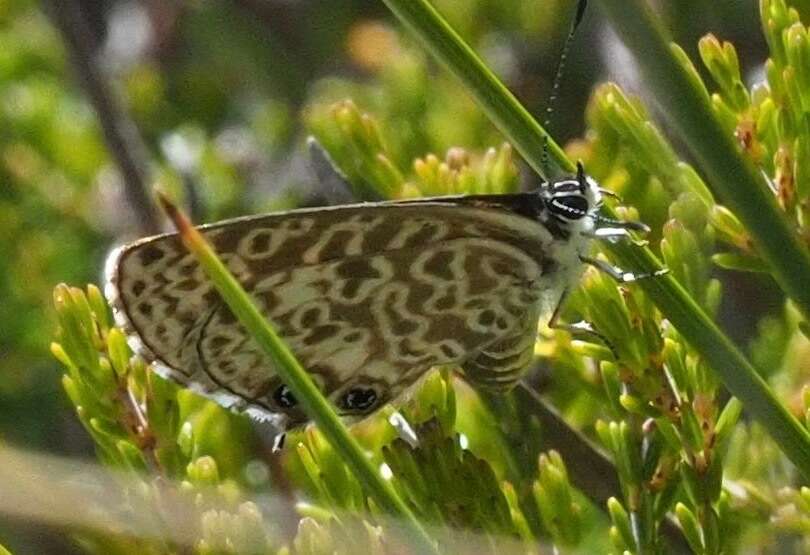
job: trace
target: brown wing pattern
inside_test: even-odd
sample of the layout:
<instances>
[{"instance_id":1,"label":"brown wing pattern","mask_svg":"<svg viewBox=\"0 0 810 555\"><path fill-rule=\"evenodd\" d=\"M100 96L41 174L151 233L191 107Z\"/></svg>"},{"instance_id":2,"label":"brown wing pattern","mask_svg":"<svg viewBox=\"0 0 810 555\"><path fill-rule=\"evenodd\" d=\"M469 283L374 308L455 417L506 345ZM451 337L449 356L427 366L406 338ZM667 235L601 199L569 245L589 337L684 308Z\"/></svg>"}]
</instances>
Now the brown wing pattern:
<instances>
[{"instance_id":1,"label":"brown wing pattern","mask_svg":"<svg viewBox=\"0 0 810 555\"><path fill-rule=\"evenodd\" d=\"M437 203L413 205L381 204L298 211L234 220L205 227L203 231L325 393L344 414L365 414L396 396L433 365L468 362L483 383L493 377L486 372L486 356L515 349L524 337L533 343L542 291L538 288L551 238L541 225L504 211ZM165 235L126 246L110 259L108 291L120 320L136 339L141 352L157 362L163 373L226 404L248 408L267 416L283 414L292 425L306 419L290 402L270 362L236 321L176 235ZM348 399L356 391L365 392L365 405Z\"/></svg>"}]
</instances>

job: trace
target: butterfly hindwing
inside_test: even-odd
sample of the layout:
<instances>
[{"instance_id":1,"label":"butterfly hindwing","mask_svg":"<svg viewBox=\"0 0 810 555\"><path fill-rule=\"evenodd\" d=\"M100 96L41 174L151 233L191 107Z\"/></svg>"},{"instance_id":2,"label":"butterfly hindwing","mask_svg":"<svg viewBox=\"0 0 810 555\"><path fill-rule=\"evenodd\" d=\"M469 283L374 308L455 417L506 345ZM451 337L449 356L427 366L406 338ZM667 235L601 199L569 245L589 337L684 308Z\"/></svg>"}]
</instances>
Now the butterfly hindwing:
<instances>
[{"instance_id":1,"label":"butterfly hindwing","mask_svg":"<svg viewBox=\"0 0 810 555\"><path fill-rule=\"evenodd\" d=\"M543 275L550 269L554 238L541 224L502 208L442 201L411 203L380 203L296 211L232 220L202 227L204 234L328 397L344 414L365 414L394 398L433 365L461 364L475 381L514 383L533 342L538 316L552 309L559 292ZM119 320L136 339L137 346L163 373L228 405L237 404L268 416L284 413L292 424L306 420L302 412L290 403L270 362L235 319L176 235L165 235L128 245L112 257L108 267L109 291ZM498 377L499 364L510 370Z\"/></svg>"}]
</instances>

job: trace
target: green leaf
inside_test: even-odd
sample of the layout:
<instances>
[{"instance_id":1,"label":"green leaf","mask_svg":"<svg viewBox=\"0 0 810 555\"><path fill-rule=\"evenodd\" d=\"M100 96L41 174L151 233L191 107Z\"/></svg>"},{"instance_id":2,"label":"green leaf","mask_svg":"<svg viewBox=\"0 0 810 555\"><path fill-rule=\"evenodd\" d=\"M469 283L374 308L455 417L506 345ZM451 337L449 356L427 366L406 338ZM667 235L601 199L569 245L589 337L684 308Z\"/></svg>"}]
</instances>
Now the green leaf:
<instances>
[{"instance_id":1,"label":"green leaf","mask_svg":"<svg viewBox=\"0 0 810 555\"><path fill-rule=\"evenodd\" d=\"M730 270L751 272L760 273L769 273L770 269L764 261L758 257L737 252L726 252L714 254L711 259L713 263L722 268Z\"/></svg>"},{"instance_id":2,"label":"green leaf","mask_svg":"<svg viewBox=\"0 0 810 555\"><path fill-rule=\"evenodd\" d=\"M695 553L704 553L704 548L701 529L697 519L687 506L682 503L677 503L675 511L679 522L686 538Z\"/></svg>"},{"instance_id":3,"label":"green leaf","mask_svg":"<svg viewBox=\"0 0 810 555\"><path fill-rule=\"evenodd\" d=\"M614 543L618 549L622 550L633 549L635 545L635 541L629 515L621 503L615 498L610 498L607 504L610 517L613 525L618 533L618 538L621 542L619 546Z\"/></svg>"}]
</instances>

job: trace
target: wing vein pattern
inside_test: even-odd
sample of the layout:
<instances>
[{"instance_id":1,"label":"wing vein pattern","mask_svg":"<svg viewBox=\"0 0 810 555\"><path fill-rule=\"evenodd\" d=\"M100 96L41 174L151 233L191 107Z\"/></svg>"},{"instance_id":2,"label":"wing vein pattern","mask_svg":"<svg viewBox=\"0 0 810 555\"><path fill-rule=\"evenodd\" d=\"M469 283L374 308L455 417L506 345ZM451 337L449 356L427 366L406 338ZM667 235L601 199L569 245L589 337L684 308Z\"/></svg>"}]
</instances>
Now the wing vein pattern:
<instances>
[{"instance_id":1,"label":"wing vein pattern","mask_svg":"<svg viewBox=\"0 0 810 555\"><path fill-rule=\"evenodd\" d=\"M339 402L351 388L372 388L379 403L395 398L433 365L460 364L471 380L496 387L512 385L530 359L538 318L553 309L562 290L545 279L555 265L554 238L543 225L504 209L453 202L422 202L410 204L380 203L288 212L236 219L200 228L321 388L345 414L363 413ZM286 407L275 394L282 385L268 359L239 324L174 233L138 241L117 251L108 264L108 291L119 323L124 325L138 351L152 361L161 373L221 402L295 424L306 419L297 407Z\"/></svg>"}]
</instances>

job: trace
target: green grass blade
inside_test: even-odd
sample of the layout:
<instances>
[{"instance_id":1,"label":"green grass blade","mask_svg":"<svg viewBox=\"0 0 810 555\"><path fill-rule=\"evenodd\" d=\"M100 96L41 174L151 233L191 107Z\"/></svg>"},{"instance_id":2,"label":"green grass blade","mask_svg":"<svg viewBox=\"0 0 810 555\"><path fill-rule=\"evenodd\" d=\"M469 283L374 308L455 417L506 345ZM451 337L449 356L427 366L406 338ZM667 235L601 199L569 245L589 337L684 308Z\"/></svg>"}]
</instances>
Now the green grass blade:
<instances>
[{"instance_id":1,"label":"green grass blade","mask_svg":"<svg viewBox=\"0 0 810 555\"><path fill-rule=\"evenodd\" d=\"M541 176L548 178L541 155L546 139L549 158L564 170L573 172L575 168L562 149L475 53L426 0L383 0L390 10L419 38L422 45L426 48L467 86L467 90L481 106L498 129L506 136L528 164Z\"/></svg>"},{"instance_id":2,"label":"green grass blade","mask_svg":"<svg viewBox=\"0 0 810 555\"><path fill-rule=\"evenodd\" d=\"M229 308L266 354L270 357L279 376L290 389L311 419L318 425L319 429L347 464L374 502L391 514L401 518L410 530L409 538L421 553L438 553L436 546L411 511L399 497L389 483L383 479L338 417L305 370L258 309L248 294L228 270L211 246L182 213L163 196L159 195L162 206L179 232L184 244L195 257Z\"/></svg>"},{"instance_id":3,"label":"green grass blade","mask_svg":"<svg viewBox=\"0 0 810 555\"><path fill-rule=\"evenodd\" d=\"M684 138L686 144L707 175L709 185L718 196L737 216L750 234L761 256L768 264L774 277L788 296L794 300L806 319L810 318L810 256L778 207L775 197L770 191L764 177L740 152L732 137L726 133L715 116L706 94L697 85L673 53L649 7L641 0L600 0L610 21L622 40L634 54L645 79L645 83L654 93L668 119Z\"/></svg>"},{"instance_id":4,"label":"green grass blade","mask_svg":"<svg viewBox=\"0 0 810 555\"><path fill-rule=\"evenodd\" d=\"M806 478L810 480L810 434L784 407L741 352L722 332L672 276L640 281L640 285L679 332L712 366L731 393L741 400L750 414L762 424ZM455 74L509 140L513 143L533 169L542 175L542 151L543 137L546 133L505 87L431 6L424 0L382 0L420 40L424 46ZM610 249L621 263L629 268L650 271L661 268L661 264L649 249L625 245L611 245ZM794 260L781 260L788 265L780 270L792 277L806 275L803 254ZM574 165L554 142L549 140L549 154L561 168L572 170ZM627 0L602 0L606 6L634 17ZM769 240L780 235L790 237L781 218L776 218L776 229L769 231ZM669 90L662 93L663 97L678 97L675 92ZM763 195L748 190L749 197L756 199ZM728 137L721 137L717 142L730 145ZM810 287L804 286L803 296L810 297ZM673 73L682 71L679 67L666 70ZM752 186L758 186L752 176L748 175ZM700 144L710 151L715 145ZM710 113L700 124L713 119ZM645 56L653 60L654 56L648 52ZM763 207L754 204L754 212ZM667 57L672 56L665 47Z\"/></svg>"}]
</instances>

